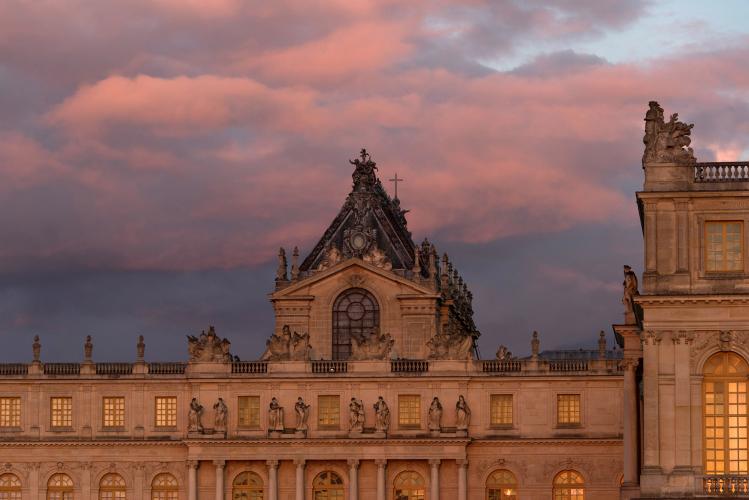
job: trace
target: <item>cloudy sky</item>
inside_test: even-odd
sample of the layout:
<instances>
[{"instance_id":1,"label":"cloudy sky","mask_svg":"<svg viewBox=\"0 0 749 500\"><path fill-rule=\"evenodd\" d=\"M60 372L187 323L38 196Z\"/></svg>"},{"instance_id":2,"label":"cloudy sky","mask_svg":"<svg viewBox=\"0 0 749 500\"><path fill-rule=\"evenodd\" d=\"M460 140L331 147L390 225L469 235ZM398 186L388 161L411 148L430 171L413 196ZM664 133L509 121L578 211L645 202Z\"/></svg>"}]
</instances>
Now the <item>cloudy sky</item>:
<instances>
[{"instance_id":1,"label":"cloudy sky","mask_svg":"<svg viewBox=\"0 0 749 500\"><path fill-rule=\"evenodd\" d=\"M259 0L2 0L0 7L0 332L2 361L29 360L33 335L41 335L45 360L79 360L85 335L94 336L96 360L132 360L138 334L145 335L149 360L180 360L186 357L185 337L213 323L243 359L256 358L272 328L272 311L266 297L273 284L275 255L280 245L308 251L336 214L351 185L349 160L363 146L372 151L382 177L403 176L399 191L415 240L427 236L451 256L473 290L483 355L491 356L501 342L518 354L527 353L531 330L539 330L543 349L594 346L598 331L621 319L621 264L642 268L642 242L633 193L641 186L642 120L649 100L658 99L667 111L695 124L692 141L699 160L734 160L749 157L749 5L746 1L486 0Z\"/></svg>"}]
</instances>

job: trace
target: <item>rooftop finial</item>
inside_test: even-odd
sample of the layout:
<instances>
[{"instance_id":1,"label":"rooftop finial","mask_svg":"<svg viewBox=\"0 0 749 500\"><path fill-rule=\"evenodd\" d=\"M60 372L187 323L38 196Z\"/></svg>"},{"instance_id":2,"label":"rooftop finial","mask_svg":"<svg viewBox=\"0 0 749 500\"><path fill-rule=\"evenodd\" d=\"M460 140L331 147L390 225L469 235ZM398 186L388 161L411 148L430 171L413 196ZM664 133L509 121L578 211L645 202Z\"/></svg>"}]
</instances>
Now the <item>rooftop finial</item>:
<instances>
[{"instance_id":1,"label":"rooftop finial","mask_svg":"<svg viewBox=\"0 0 749 500\"><path fill-rule=\"evenodd\" d=\"M88 335L85 342L84 347L84 357L86 362L91 362L92 358L93 345L92 340L92 336Z\"/></svg>"},{"instance_id":2,"label":"rooftop finial","mask_svg":"<svg viewBox=\"0 0 749 500\"><path fill-rule=\"evenodd\" d=\"M299 250L296 245L293 250L292 256L291 273L291 279L294 280L298 279L299 273L298 261L299 255Z\"/></svg>"},{"instance_id":3,"label":"rooftop finial","mask_svg":"<svg viewBox=\"0 0 749 500\"><path fill-rule=\"evenodd\" d=\"M38 335L35 335L34 340L32 346L33 357L33 361L36 363L40 362L41 346L40 340Z\"/></svg>"},{"instance_id":4,"label":"rooftop finial","mask_svg":"<svg viewBox=\"0 0 749 500\"><path fill-rule=\"evenodd\" d=\"M277 282L287 281L287 262L285 250L281 247L278 254L278 263L276 279Z\"/></svg>"},{"instance_id":5,"label":"rooftop finial","mask_svg":"<svg viewBox=\"0 0 749 500\"><path fill-rule=\"evenodd\" d=\"M599 359L605 359L606 355L606 349L607 345L606 340L605 333L602 329L599 334L598 347L598 355Z\"/></svg>"},{"instance_id":6,"label":"rooftop finial","mask_svg":"<svg viewBox=\"0 0 749 500\"><path fill-rule=\"evenodd\" d=\"M539 354L540 346L540 344L539 335L537 331L533 331L531 343L532 357L533 359L537 359Z\"/></svg>"},{"instance_id":7,"label":"rooftop finial","mask_svg":"<svg viewBox=\"0 0 749 500\"><path fill-rule=\"evenodd\" d=\"M144 336L140 335L138 339L138 342L136 346L137 356L137 361L142 362L144 359L145 347Z\"/></svg>"},{"instance_id":8,"label":"rooftop finial","mask_svg":"<svg viewBox=\"0 0 749 500\"><path fill-rule=\"evenodd\" d=\"M362 148L359 155L359 158L353 160L349 160L349 163L355 166L352 176L355 191L370 191L376 183L377 179L374 171L377 170L376 163L372 160L370 155L365 148Z\"/></svg>"}]
</instances>

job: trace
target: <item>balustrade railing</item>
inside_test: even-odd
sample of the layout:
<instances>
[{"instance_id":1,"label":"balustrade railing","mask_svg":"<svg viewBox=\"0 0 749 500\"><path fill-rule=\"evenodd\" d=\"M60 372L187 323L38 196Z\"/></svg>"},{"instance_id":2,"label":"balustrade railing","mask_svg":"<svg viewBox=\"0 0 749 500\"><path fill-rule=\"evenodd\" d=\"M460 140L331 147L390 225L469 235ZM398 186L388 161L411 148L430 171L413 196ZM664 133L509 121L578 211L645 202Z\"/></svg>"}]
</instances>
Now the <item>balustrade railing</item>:
<instances>
[{"instance_id":1,"label":"balustrade railing","mask_svg":"<svg viewBox=\"0 0 749 500\"><path fill-rule=\"evenodd\" d=\"M482 372L493 373L520 372L522 369L522 362L519 360L486 360L482 362Z\"/></svg>"},{"instance_id":2,"label":"balustrade railing","mask_svg":"<svg viewBox=\"0 0 749 500\"><path fill-rule=\"evenodd\" d=\"M703 477L703 493L707 495L732 497L744 497L749 495L749 476L745 475L709 475Z\"/></svg>"},{"instance_id":3,"label":"balustrade railing","mask_svg":"<svg viewBox=\"0 0 749 500\"><path fill-rule=\"evenodd\" d=\"M582 360L569 359L569 360L548 360L549 372L573 372L588 371L588 361Z\"/></svg>"},{"instance_id":4,"label":"balustrade railing","mask_svg":"<svg viewBox=\"0 0 749 500\"><path fill-rule=\"evenodd\" d=\"M26 375L28 374L28 365L19 363L5 363L0 365L0 376Z\"/></svg>"},{"instance_id":5,"label":"balustrade railing","mask_svg":"<svg viewBox=\"0 0 749 500\"><path fill-rule=\"evenodd\" d=\"M312 361L312 372L316 374L322 374L327 373L331 374L338 373L347 373L348 369L348 364L344 361L325 361L319 360L317 361Z\"/></svg>"},{"instance_id":6,"label":"balustrade railing","mask_svg":"<svg viewBox=\"0 0 749 500\"><path fill-rule=\"evenodd\" d=\"M245 362L239 361L241 362L233 362L231 372L234 374L263 374L267 373L267 362L261 361L249 361Z\"/></svg>"},{"instance_id":7,"label":"balustrade railing","mask_svg":"<svg viewBox=\"0 0 749 500\"><path fill-rule=\"evenodd\" d=\"M703 162L695 164L694 169L694 181L698 183L731 182L740 182L749 181L749 161L742 162Z\"/></svg>"},{"instance_id":8,"label":"balustrade railing","mask_svg":"<svg viewBox=\"0 0 749 500\"><path fill-rule=\"evenodd\" d=\"M148 364L148 373L152 375L180 375L185 373L186 363L182 362L153 362Z\"/></svg>"},{"instance_id":9,"label":"balustrade railing","mask_svg":"<svg viewBox=\"0 0 749 500\"><path fill-rule=\"evenodd\" d=\"M118 375L128 375L132 374L133 370L133 365L130 363L102 362L104 363L96 363L95 370L97 375L107 375L111 376Z\"/></svg>"},{"instance_id":10,"label":"balustrade railing","mask_svg":"<svg viewBox=\"0 0 749 500\"><path fill-rule=\"evenodd\" d=\"M80 375L80 363L45 363L43 366L43 370L45 375L60 375L64 376L73 375Z\"/></svg>"},{"instance_id":11,"label":"balustrade railing","mask_svg":"<svg viewBox=\"0 0 749 500\"><path fill-rule=\"evenodd\" d=\"M391 360L391 372L396 373L423 373L429 371L429 362L425 360Z\"/></svg>"}]
</instances>

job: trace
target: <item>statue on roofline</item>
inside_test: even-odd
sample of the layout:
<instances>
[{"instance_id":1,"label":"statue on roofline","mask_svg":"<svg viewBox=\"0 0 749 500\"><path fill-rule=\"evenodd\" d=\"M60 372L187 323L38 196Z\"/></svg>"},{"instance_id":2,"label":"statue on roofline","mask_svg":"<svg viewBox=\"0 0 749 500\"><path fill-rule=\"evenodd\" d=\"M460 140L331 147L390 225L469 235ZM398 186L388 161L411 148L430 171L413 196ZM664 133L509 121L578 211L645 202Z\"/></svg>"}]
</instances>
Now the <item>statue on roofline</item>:
<instances>
[{"instance_id":1,"label":"statue on roofline","mask_svg":"<svg viewBox=\"0 0 749 500\"><path fill-rule=\"evenodd\" d=\"M189 361L194 362L230 362L234 359L230 352L230 348L231 342L227 339L218 337L214 327L210 326L208 332L204 331L197 337L187 334L188 342Z\"/></svg>"},{"instance_id":2,"label":"statue on roofline","mask_svg":"<svg viewBox=\"0 0 749 500\"><path fill-rule=\"evenodd\" d=\"M663 108L655 101L650 101L648 110L645 117L645 134L643 140L645 147L642 162L644 167L646 163L664 163L693 164L696 160L693 153L693 149L689 147L691 142L691 130L694 125L678 121L678 113L671 114L669 122L665 122Z\"/></svg>"},{"instance_id":3,"label":"statue on roofline","mask_svg":"<svg viewBox=\"0 0 749 500\"><path fill-rule=\"evenodd\" d=\"M298 334L295 330L293 333L288 325L284 325L280 334L275 333L266 341L266 352L262 355L261 360L278 361L302 361L309 360L310 356L311 347L309 343L309 333Z\"/></svg>"},{"instance_id":4,"label":"statue on roofline","mask_svg":"<svg viewBox=\"0 0 749 500\"><path fill-rule=\"evenodd\" d=\"M630 325L637 324L637 305L634 300L635 297L639 295L637 276L629 265L624 265L623 270L624 274L622 302L625 308L625 324Z\"/></svg>"}]
</instances>

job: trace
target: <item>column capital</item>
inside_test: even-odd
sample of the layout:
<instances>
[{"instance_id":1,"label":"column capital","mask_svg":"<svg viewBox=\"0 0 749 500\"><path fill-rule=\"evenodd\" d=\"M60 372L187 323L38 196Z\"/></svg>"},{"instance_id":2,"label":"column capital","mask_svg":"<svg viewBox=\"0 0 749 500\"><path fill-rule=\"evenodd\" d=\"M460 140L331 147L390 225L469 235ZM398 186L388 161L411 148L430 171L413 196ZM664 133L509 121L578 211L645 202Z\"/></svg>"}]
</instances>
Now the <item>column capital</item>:
<instances>
[{"instance_id":1,"label":"column capital","mask_svg":"<svg viewBox=\"0 0 749 500\"><path fill-rule=\"evenodd\" d=\"M296 458L298 459L294 459L293 462L297 467L304 467L306 464L306 459L300 458Z\"/></svg>"},{"instance_id":2,"label":"column capital","mask_svg":"<svg viewBox=\"0 0 749 500\"><path fill-rule=\"evenodd\" d=\"M378 464L378 467L385 467L387 464L387 459L375 459L374 461L377 466Z\"/></svg>"},{"instance_id":3,"label":"column capital","mask_svg":"<svg viewBox=\"0 0 749 500\"><path fill-rule=\"evenodd\" d=\"M186 463L187 467L190 469L197 469L199 465L199 461L197 460L188 460Z\"/></svg>"},{"instance_id":4,"label":"column capital","mask_svg":"<svg viewBox=\"0 0 749 500\"><path fill-rule=\"evenodd\" d=\"M270 468L276 468L278 467L279 461L277 460L266 460L266 465Z\"/></svg>"},{"instance_id":5,"label":"column capital","mask_svg":"<svg viewBox=\"0 0 749 500\"><path fill-rule=\"evenodd\" d=\"M360 462L360 460L356 459L348 459L347 462L350 468L356 468L359 466Z\"/></svg>"},{"instance_id":6,"label":"column capital","mask_svg":"<svg viewBox=\"0 0 749 500\"><path fill-rule=\"evenodd\" d=\"M460 467L467 467L469 463L467 459L456 459L456 464Z\"/></svg>"},{"instance_id":7,"label":"column capital","mask_svg":"<svg viewBox=\"0 0 749 500\"><path fill-rule=\"evenodd\" d=\"M215 459L217 460L213 460L213 464L218 468L222 468L225 467L226 463L226 461L222 459Z\"/></svg>"},{"instance_id":8,"label":"column capital","mask_svg":"<svg viewBox=\"0 0 749 500\"><path fill-rule=\"evenodd\" d=\"M621 360L620 364L624 370L633 370L633 371L638 367L639 363L639 358L630 357L626 357Z\"/></svg>"},{"instance_id":9,"label":"column capital","mask_svg":"<svg viewBox=\"0 0 749 500\"><path fill-rule=\"evenodd\" d=\"M428 461L429 465L433 467L437 467L441 464L441 460L439 459L429 459Z\"/></svg>"}]
</instances>

